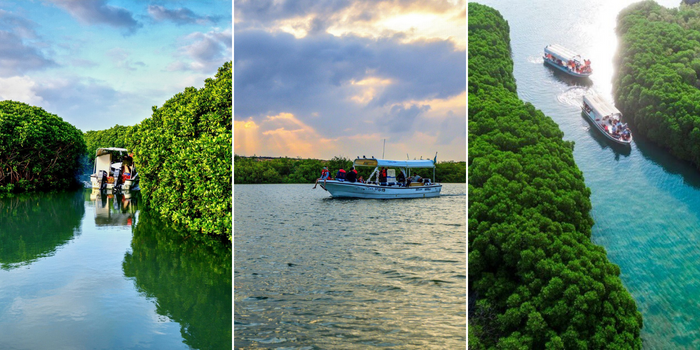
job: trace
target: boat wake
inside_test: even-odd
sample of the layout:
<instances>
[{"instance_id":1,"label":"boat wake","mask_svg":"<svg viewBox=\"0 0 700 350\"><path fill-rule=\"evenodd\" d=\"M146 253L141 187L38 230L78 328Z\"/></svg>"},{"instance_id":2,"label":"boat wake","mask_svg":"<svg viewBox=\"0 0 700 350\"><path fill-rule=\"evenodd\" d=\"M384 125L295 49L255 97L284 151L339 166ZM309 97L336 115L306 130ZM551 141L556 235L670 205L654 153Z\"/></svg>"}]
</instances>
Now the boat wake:
<instances>
[{"instance_id":1,"label":"boat wake","mask_svg":"<svg viewBox=\"0 0 700 350\"><path fill-rule=\"evenodd\" d=\"M528 56L527 61L531 63L538 64L543 64L544 62L544 60L542 56Z\"/></svg>"},{"instance_id":2,"label":"boat wake","mask_svg":"<svg viewBox=\"0 0 700 350\"><path fill-rule=\"evenodd\" d=\"M581 108L582 104L581 103L582 98L585 94L587 90L586 88L577 86L572 86L567 89L561 93L557 95L557 99L560 103Z\"/></svg>"}]
</instances>

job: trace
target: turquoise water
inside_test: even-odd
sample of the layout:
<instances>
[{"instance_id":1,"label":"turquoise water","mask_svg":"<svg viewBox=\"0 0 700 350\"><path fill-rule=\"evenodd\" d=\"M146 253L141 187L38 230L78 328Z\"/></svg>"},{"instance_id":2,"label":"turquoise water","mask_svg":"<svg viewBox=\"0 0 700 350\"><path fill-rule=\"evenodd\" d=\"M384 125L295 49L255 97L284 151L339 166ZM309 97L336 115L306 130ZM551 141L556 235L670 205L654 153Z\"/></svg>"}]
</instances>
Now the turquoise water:
<instances>
[{"instance_id":1,"label":"turquoise water","mask_svg":"<svg viewBox=\"0 0 700 350\"><path fill-rule=\"evenodd\" d=\"M700 349L700 265L697 260L700 255L700 173L688 165L673 159L664 152L636 135L631 149L618 148L609 143L582 117L579 105L585 91L591 87L612 101L612 60L617 44L614 28L617 13L632 1L538 2L519 0L515 1L476 1L499 10L510 25L512 54L519 96L553 118L565 133L564 139L575 141L574 157L592 191L593 241L605 247L610 260L620 266L623 283L632 294L644 318L642 336L644 349ZM543 65L541 56L544 46L555 43L561 44L591 59L594 72L588 85L573 81ZM681 1L662 1L663 6L677 6Z\"/></svg>"},{"instance_id":2,"label":"turquoise water","mask_svg":"<svg viewBox=\"0 0 700 350\"><path fill-rule=\"evenodd\" d=\"M232 324L231 263L230 248L216 251L185 242L148 213L139 211L139 197L105 196L82 190L77 192L25 195L14 198L0 199L0 349L230 349Z\"/></svg>"}]
</instances>

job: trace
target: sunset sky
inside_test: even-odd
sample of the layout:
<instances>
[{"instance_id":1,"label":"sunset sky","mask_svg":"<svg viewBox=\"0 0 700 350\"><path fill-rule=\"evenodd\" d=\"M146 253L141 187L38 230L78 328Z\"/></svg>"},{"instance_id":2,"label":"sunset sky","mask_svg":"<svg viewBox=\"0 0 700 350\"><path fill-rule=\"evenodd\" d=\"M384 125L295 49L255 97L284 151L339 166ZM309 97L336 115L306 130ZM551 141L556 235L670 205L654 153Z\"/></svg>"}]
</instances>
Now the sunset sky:
<instances>
[{"instance_id":1,"label":"sunset sky","mask_svg":"<svg viewBox=\"0 0 700 350\"><path fill-rule=\"evenodd\" d=\"M234 154L250 156L255 155L330 159L334 156L382 156L382 140L386 139L386 159L430 158L438 152L438 160L466 161L466 1L434 0L428 1L320 0L316 1L252 0L235 0L234 5Z\"/></svg>"},{"instance_id":2,"label":"sunset sky","mask_svg":"<svg viewBox=\"0 0 700 350\"><path fill-rule=\"evenodd\" d=\"M55 114L84 131L110 128L116 124L133 125L151 115L151 106L160 106L168 99L188 86L203 87L205 78L214 76L218 67L232 57L232 8L230 0L166 1L118 0L52 0L10 1L0 0L0 100L15 100L42 107L49 112Z\"/></svg>"}]
</instances>

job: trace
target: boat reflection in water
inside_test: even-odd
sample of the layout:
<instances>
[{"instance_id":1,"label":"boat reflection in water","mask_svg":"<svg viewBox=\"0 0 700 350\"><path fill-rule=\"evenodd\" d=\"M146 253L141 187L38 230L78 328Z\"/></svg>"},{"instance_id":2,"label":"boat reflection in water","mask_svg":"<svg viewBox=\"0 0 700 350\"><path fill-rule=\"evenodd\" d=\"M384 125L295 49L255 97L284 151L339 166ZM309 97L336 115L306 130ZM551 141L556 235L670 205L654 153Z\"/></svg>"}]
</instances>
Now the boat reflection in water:
<instances>
[{"instance_id":1,"label":"boat reflection in water","mask_svg":"<svg viewBox=\"0 0 700 350\"><path fill-rule=\"evenodd\" d=\"M90 194L90 199L93 203L95 208L95 223L97 227L110 226L134 226L136 223L136 219L138 211L139 193L121 193L113 194L94 188Z\"/></svg>"}]
</instances>

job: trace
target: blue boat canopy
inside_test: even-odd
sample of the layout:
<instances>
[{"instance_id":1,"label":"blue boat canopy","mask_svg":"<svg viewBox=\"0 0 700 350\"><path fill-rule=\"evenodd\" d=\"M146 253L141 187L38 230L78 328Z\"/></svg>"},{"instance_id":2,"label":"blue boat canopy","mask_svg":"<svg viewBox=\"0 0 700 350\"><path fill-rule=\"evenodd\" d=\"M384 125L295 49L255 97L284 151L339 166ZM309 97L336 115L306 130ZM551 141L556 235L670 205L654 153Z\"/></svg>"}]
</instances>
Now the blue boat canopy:
<instances>
[{"instance_id":1,"label":"blue boat canopy","mask_svg":"<svg viewBox=\"0 0 700 350\"><path fill-rule=\"evenodd\" d=\"M435 168L435 163L431 160L389 160L369 158L357 158L353 163L354 166L381 167L387 167L410 168Z\"/></svg>"}]
</instances>

